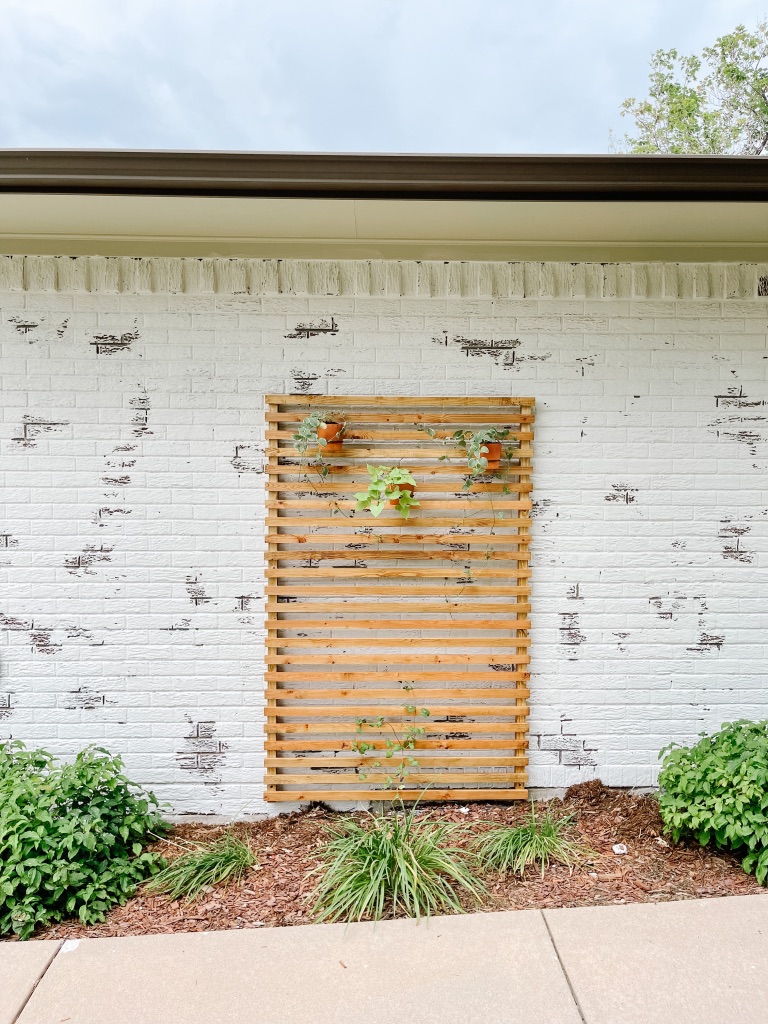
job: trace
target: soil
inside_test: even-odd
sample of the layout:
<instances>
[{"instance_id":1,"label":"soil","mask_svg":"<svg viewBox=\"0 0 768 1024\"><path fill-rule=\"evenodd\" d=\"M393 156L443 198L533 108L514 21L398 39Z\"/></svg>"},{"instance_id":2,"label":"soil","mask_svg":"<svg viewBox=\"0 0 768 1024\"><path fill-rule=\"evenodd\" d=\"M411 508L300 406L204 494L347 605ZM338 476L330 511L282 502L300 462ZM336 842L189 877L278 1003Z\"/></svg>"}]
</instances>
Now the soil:
<instances>
[{"instance_id":1,"label":"soil","mask_svg":"<svg viewBox=\"0 0 768 1024\"><path fill-rule=\"evenodd\" d=\"M532 868L521 878L486 876L488 895L481 906L466 903L466 909L486 911L587 906L767 893L765 889L741 869L738 856L692 844L673 845L664 835L656 799L607 788L597 779L569 788L563 801L553 801L553 811L572 815L574 836L594 852L572 871L552 864L543 874ZM230 826L235 833L249 839L260 865L248 872L242 881L210 891L191 905L144 895L141 890L123 906L115 908L101 925L84 926L74 921L61 923L40 931L35 938L79 938L312 924L311 897L317 848L324 842L325 827L339 815L317 806L307 810L256 822L241 822ZM456 804L430 806L424 810L437 817L473 825L475 835L490 823L518 824L529 812L526 804L473 803L466 807ZM176 826L166 840L153 847L170 858L179 853L178 841L209 841L221 835L226 826L186 824ZM625 843L628 853L616 856L611 847Z\"/></svg>"}]
</instances>

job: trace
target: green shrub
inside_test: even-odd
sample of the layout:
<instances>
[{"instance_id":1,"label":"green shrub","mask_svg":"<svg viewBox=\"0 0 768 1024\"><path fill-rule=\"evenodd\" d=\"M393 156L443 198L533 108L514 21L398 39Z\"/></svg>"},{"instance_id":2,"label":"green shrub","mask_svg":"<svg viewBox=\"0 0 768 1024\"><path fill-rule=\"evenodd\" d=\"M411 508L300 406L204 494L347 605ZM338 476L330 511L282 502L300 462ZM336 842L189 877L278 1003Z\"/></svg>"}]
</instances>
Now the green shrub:
<instances>
[{"instance_id":1,"label":"green shrub","mask_svg":"<svg viewBox=\"0 0 768 1024\"><path fill-rule=\"evenodd\" d=\"M320 851L320 881L315 893L315 912L322 921L358 921L364 918L379 920L388 913L394 917L400 909L412 918L440 911L461 912L459 889L478 900L483 892L482 884L475 878L465 852L451 843L458 835L461 827L448 822L433 821L427 815L417 819L415 809L381 816L369 814L362 824L353 818L343 819L329 830L330 841Z\"/></svg>"},{"instance_id":2,"label":"green shrub","mask_svg":"<svg viewBox=\"0 0 768 1024\"><path fill-rule=\"evenodd\" d=\"M479 838L473 846L482 867L505 874L510 873L521 875L529 865L539 865L543 877L546 867L553 861L571 867L588 852L584 847L568 838L567 831L572 826L572 817L555 818L548 807L542 818L537 816L532 802L530 819L522 825L494 827Z\"/></svg>"},{"instance_id":3,"label":"green shrub","mask_svg":"<svg viewBox=\"0 0 768 1024\"><path fill-rule=\"evenodd\" d=\"M660 792L660 811L666 830L676 842L682 837L691 837L703 845L713 843L721 848L733 849L743 855L742 866L746 872L755 871L758 882L764 883L768 874L768 721L756 722L743 720L723 725L720 731L710 736L704 735L692 748L672 744L660 752L663 762L659 778Z\"/></svg>"},{"instance_id":4,"label":"green shrub","mask_svg":"<svg viewBox=\"0 0 768 1024\"><path fill-rule=\"evenodd\" d=\"M231 833L227 833L212 843L193 845L150 879L145 888L146 893L167 895L174 900L185 899L189 904L210 888L230 879L239 880L248 868L256 864L256 857L248 844Z\"/></svg>"},{"instance_id":5,"label":"green shrub","mask_svg":"<svg viewBox=\"0 0 768 1024\"><path fill-rule=\"evenodd\" d=\"M112 905L124 903L138 885L157 865L157 857L142 850L145 843L165 827L158 813L155 795L138 790L122 773L122 760L97 747L83 750L71 764L55 764L51 755L41 750L26 750L22 743L0 744L0 935L13 932L26 939L39 927L75 914L85 924L101 921Z\"/></svg>"}]
</instances>

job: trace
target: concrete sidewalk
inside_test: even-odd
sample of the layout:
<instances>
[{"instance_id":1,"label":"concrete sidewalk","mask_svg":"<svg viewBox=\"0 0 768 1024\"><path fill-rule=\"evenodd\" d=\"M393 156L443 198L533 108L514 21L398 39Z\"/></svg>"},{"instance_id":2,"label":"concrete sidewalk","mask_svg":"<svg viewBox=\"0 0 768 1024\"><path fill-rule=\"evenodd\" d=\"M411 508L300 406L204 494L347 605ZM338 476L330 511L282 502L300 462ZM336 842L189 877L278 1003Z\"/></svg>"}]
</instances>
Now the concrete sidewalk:
<instances>
[{"instance_id":1,"label":"concrete sidewalk","mask_svg":"<svg viewBox=\"0 0 768 1024\"><path fill-rule=\"evenodd\" d=\"M768 1020L768 900L760 895L719 899L564 910L509 912L347 926L331 925L74 941L0 944L0 1024L232 1024L335 1024L358 1019L370 1024L507 1024L721 1024L725 1020Z\"/></svg>"}]
</instances>

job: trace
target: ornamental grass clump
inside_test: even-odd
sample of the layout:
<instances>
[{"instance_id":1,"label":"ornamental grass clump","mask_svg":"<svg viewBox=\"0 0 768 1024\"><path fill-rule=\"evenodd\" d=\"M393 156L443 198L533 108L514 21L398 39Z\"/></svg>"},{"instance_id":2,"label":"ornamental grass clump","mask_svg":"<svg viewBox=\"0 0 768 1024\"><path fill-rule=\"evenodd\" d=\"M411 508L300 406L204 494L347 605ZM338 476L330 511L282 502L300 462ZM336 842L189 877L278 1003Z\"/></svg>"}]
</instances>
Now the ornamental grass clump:
<instances>
[{"instance_id":1,"label":"ornamental grass clump","mask_svg":"<svg viewBox=\"0 0 768 1024\"><path fill-rule=\"evenodd\" d=\"M536 816L535 805L531 803L530 819L523 824L515 826L502 826L494 827L483 835L474 843L473 848L482 867L504 875L509 873L523 875L529 865L539 866L542 876L552 861L572 868L588 851L584 847L567 836L572 824L571 816L555 817L549 808L540 816Z\"/></svg>"},{"instance_id":2,"label":"ornamental grass clump","mask_svg":"<svg viewBox=\"0 0 768 1024\"><path fill-rule=\"evenodd\" d=\"M73 763L59 764L44 750L27 750L21 742L0 744L0 935L14 933L23 939L31 937L36 928L76 915L83 924L100 923L112 906L125 903L137 886L163 862L143 848L165 830L154 795L135 786L123 773L122 761L100 748L89 748L78 754Z\"/></svg>"},{"instance_id":3,"label":"ornamental grass clump","mask_svg":"<svg viewBox=\"0 0 768 1024\"><path fill-rule=\"evenodd\" d=\"M189 845L185 852L173 860L147 883L144 891L151 895L167 895L173 900L184 900L189 904L210 889L227 881L240 880L247 870L257 864L257 858L247 843L229 832L209 844Z\"/></svg>"},{"instance_id":4,"label":"ornamental grass clump","mask_svg":"<svg viewBox=\"0 0 768 1024\"><path fill-rule=\"evenodd\" d=\"M417 816L414 808L380 816L369 814L363 820L343 819L329 829L329 841L320 851L319 883L315 891L314 912L321 921L343 921L377 920L400 913L416 918L438 912L463 912L459 897L462 892L479 901L485 889L474 874L466 852L454 844L463 827L452 823L432 820L429 815Z\"/></svg>"},{"instance_id":5,"label":"ornamental grass clump","mask_svg":"<svg viewBox=\"0 0 768 1024\"><path fill-rule=\"evenodd\" d=\"M742 856L742 866L747 873L754 871L758 882L763 885L768 877L768 721L755 722L742 720L726 724L714 735L705 735L690 748L673 743L660 752L663 763L659 778L660 794L659 805L666 832L677 842L682 838L691 838L703 845L713 844L720 848L734 850Z\"/></svg>"}]
</instances>

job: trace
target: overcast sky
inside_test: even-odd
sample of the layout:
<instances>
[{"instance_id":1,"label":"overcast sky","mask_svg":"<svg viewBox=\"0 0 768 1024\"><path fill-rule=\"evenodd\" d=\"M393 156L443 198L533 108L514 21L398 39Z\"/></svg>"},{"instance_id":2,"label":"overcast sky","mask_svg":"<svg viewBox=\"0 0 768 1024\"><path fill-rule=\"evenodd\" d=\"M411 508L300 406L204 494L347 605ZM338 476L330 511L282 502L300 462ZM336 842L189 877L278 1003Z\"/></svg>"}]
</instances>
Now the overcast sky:
<instances>
[{"instance_id":1,"label":"overcast sky","mask_svg":"<svg viewBox=\"0 0 768 1024\"><path fill-rule=\"evenodd\" d=\"M752 28L766 11L767 0L320 0L0 0L0 147L77 147L422 152L607 152L610 128L623 132L628 127L617 114L622 98L645 93L649 55L660 46L694 52L743 21Z\"/></svg>"}]
</instances>

